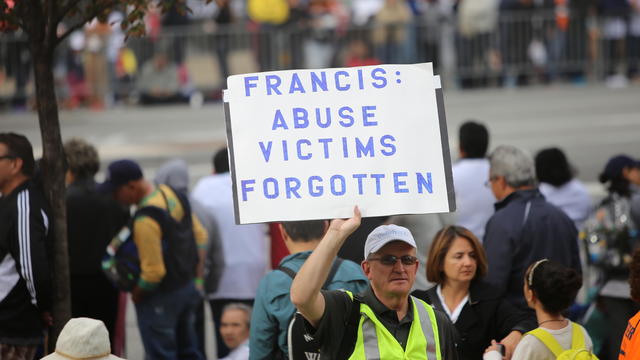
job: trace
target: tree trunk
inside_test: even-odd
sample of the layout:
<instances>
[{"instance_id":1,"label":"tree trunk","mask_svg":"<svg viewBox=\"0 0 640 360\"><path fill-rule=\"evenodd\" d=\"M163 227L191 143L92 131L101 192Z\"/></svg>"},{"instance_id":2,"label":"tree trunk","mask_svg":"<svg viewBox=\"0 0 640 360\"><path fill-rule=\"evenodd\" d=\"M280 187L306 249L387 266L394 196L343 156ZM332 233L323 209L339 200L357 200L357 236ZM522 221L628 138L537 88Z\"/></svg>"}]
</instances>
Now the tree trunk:
<instances>
[{"instance_id":1,"label":"tree trunk","mask_svg":"<svg viewBox=\"0 0 640 360\"><path fill-rule=\"evenodd\" d=\"M53 47L32 39L31 43L36 87L36 101L43 148L43 157L41 163L42 176L45 195L50 204L53 218L53 229L55 233L55 241L53 245L53 259L49 259L53 263L54 275L54 293L52 314L54 319L53 328L49 335L49 352L54 350L57 337L71 315L69 270L67 236L65 189L64 181L66 168L66 164L60 132L60 127L57 102L55 93L53 73Z\"/></svg>"}]
</instances>

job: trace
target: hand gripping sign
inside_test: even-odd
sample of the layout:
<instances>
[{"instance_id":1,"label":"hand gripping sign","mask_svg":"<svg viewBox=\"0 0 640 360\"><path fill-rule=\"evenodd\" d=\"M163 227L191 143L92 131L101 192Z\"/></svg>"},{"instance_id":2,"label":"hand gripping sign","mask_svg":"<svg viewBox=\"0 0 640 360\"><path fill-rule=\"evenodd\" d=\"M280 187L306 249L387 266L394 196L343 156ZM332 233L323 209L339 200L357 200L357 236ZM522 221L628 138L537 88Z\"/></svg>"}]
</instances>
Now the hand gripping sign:
<instances>
[{"instance_id":1,"label":"hand gripping sign","mask_svg":"<svg viewBox=\"0 0 640 360\"><path fill-rule=\"evenodd\" d=\"M388 65L312 70L295 70L235 75L228 78L228 88L224 94L226 120L233 186L236 222L242 224L275 221L288 221L350 217L356 203L364 216L448 212L455 211L455 204L443 98L439 77L434 76L431 63L410 65Z\"/></svg>"}]
</instances>

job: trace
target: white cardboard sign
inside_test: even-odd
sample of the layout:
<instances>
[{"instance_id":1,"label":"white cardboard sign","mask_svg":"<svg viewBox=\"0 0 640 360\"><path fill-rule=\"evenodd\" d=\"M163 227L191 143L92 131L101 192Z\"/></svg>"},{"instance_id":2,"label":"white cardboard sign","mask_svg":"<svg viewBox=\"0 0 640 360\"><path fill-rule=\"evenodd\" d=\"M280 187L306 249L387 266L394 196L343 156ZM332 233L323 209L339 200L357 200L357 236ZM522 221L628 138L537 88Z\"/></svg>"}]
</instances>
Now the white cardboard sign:
<instances>
[{"instance_id":1,"label":"white cardboard sign","mask_svg":"<svg viewBox=\"0 0 640 360\"><path fill-rule=\"evenodd\" d=\"M293 70L236 75L229 77L224 96L236 218L238 224L265 222L339 218L351 217L354 205L360 206L363 216L449 212L455 210L450 158L442 94L439 77L434 76L431 63L410 65L388 65L312 70Z\"/></svg>"}]
</instances>

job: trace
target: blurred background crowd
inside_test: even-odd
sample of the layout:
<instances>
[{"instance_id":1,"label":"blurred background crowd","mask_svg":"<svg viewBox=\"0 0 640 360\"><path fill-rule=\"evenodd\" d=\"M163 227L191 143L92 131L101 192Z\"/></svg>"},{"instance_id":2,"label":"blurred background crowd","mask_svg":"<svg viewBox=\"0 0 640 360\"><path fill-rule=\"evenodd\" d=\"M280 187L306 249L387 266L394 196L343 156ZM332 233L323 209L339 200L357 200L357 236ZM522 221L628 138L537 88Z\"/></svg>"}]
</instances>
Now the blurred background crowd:
<instances>
[{"instance_id":1,"label":"blurred background crowd","mask_svg":"<svg viewBox=\"0 0 640 360\"><path fill-rule=\"evenodd\" d=\"M119 26L127 9L123 7L112 12L104 24L94 20L67 38L56 54L55 71L58 99L63 108L71 109L83 106L98 110L120 104L146 104L183 102L198 106L207 101L219 99L227 76L240 73L299 68L318 68L400 63L432 62L448 88L513 87L536 84L604 82L610 87L619 88L640 81L640 0L217 0L207 3L201 0L184 0L162 15L159 5L152 4L145 19L146 37L128 39ZM34 88L28 44L22 33L0 34L0 110L29 108L33 101ZM183 11L181 6L186 4L190 11Z\"/></svg>"}]
</instances>

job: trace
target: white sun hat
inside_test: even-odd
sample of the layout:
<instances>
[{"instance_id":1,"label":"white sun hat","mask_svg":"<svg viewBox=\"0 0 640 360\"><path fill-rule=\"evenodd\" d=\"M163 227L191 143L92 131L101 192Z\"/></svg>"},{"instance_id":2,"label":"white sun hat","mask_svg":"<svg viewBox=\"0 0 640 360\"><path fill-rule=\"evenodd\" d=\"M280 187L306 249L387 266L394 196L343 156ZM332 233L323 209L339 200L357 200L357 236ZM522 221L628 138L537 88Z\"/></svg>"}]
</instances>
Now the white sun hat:
<instances>
[{"instance_id":1,"label":"white sun hat","mask_svg":"<svg viewBox=\"0 0 640 360\"><path fill-rule=\"evenodd\" d=\"M108 331L102 321L89 318L71 318L61 331L57 340L55 352L46 356L41 360L67 360L71 359L76 360L86 359L97 360L111 360L118 359L122 360L122 358L112 355Z\"/></svg>"}]
</instances>

